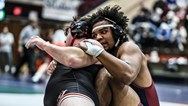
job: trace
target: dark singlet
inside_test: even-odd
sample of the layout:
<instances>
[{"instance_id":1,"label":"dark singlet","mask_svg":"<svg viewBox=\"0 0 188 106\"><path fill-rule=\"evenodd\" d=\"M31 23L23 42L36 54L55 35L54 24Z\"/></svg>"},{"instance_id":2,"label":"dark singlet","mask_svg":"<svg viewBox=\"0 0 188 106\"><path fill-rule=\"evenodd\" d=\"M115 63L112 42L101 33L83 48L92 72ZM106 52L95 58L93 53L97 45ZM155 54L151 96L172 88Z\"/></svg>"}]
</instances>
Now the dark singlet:
<instances>
[{"instance_id":1,"label":"dark singlet","mask_svg":"<svg viewBox=\"0 0 188 106\"><path fill-rule=\"evenodd\" d=\"M141 88L131 84L131 86L136 92L139 96L141 100L141 102L143 105L144 106L159 106L159 102L156 90L154 84L154 82L152 82L152 85L150 87L146 88Z\"/></svg>"},{"instance_id":2,"label":"dark singlet","mask_svg":"<svg viewBox=\"0 0 188 106\"><path fill-rule=\"evenodd\" d=\"M70 93L80 93L85 95L89 97L94 101L95 105L95 106L99 106L99 102L97 94L95 88L95 78L98 72L102 67L101 65L92 65L87 67L76 69L71 68L58 63L56 68L52 74L46 87L44 98L44 106L57 106L57 103L58 97L62 92L66 90L65 94Z\"/></svg>"}]
</instances>

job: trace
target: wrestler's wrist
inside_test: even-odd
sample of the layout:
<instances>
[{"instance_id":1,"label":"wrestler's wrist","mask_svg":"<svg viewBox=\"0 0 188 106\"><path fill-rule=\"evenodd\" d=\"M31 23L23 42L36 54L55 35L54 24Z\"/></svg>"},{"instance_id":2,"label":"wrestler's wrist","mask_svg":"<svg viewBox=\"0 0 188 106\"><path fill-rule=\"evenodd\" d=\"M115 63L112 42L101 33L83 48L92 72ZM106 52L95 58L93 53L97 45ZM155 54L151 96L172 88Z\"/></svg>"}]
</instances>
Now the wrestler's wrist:
<instances>
[{"instance_id":1,"label":"wrestler's wrist","mask_svg":"<svg viewBox=\"0 0 188 106\"><path fill-rule=\"evenodd\" d=\"M42 46L42 50L46 51L47 47L48 49L49 42L44 42Z\"/></svg>"},{"instance_id":2,"label":"wrestler's wrist","mask_svg":"<svg viewBox=\"0 0 188 106\"><path fill-rule=\"evenodd\" d=\"M97 57L105 50L103 49L99 50L96 54L95 57Z\"/></svg>"},{"instance_id":3,"label":"wrestler's wrist","mask_svg":"<svg viewBox=\"0 0 188 106\"><path fill-rule=\"evenodd\" d=\"M100 49L98 50L97 50L93 52L86 51L86 53L92 56L97 57L104 51L104 49Z\"/></svg>"},{"instance_id":4,"label":"wrestler's wrist","mask_svg":"<svg viewBox=\"0 0 188 106\"><path fill-rule=\"evenodd\" d=\"M88 47L86 51L85 52L90 55L93 56L98 57L104 50L104 49L98 46L94 45L90 42L85 42L85 43L87 46Z\"/></svg>"}]
</instances>

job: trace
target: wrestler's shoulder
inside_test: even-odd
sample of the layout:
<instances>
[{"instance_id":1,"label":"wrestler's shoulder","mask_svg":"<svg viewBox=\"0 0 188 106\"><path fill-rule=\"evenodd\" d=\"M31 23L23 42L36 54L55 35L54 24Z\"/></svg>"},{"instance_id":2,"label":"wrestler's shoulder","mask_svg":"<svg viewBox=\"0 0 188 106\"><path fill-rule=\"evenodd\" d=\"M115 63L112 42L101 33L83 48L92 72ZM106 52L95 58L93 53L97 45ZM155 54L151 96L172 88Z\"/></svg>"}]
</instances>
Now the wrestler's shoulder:
<instances>
[{"instance_id":1,"label":"wrestler's shoulder","mask_svg":"<svg viewBox=\"0 0 188 106\"><path fill-rule=\"evenodd\" d=\"M126 50L131 51L140 51L140 49L138 45L131 41L126 41L128 42L124 42L120 47L120 49L124 50L128 51Z\"/></svg>"}]
</instances>

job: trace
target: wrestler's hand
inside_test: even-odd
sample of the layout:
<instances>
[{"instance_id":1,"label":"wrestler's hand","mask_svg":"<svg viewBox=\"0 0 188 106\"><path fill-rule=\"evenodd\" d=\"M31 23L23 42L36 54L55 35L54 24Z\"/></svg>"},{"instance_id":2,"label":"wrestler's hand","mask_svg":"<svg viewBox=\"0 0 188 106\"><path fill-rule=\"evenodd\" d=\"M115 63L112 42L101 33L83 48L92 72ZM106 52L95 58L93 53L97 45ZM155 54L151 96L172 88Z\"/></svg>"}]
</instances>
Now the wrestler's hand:
<instances>
[{"instance_id":1,"label":"wrestler's hand","mask_svg":"<svg viewBox=\"0 0 188 106\"><path fill-rule=\"evenodd\" d=\"M92 56L96 56L95 57L99 56L102 52L103 51L104 51L103 47L98 41L91 39L87 39L79 43L80 48L86 52L88 54Z\"/></svg>"},{"instance_id":2,"label":"wrestler's hand","mask_svg":"<svg viewBox=\"0 0 188 106\"><path fill-rule=\"evenodd\" d=\"M35 37L31 37L26 44L25 47L28 48L32 45L34 45L32 44L36 45L39 49L44 50L44 45L45 45L49 42L44 41L43 39L38 36L33 36Z\"/></svg>"},{"instance_id":3,"label":"wrestler's hand","mask_svg":"<svg viewBox=\"0 0 188 106\"><path fill-rule=\"evenodd\" d=\"M52 60L49 65L48 64L46 71L47 69L47 74L50 75L52 74L55 69L57 64L56 61Z\"/></svg>"}]
</instances>

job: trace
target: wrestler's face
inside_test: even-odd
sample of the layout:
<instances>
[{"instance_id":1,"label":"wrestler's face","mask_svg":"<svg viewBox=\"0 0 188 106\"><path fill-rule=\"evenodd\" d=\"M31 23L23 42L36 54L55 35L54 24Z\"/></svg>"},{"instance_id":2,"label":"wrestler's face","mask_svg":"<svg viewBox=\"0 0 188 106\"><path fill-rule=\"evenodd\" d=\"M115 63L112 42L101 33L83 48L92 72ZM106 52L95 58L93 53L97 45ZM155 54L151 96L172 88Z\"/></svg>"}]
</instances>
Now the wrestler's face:
<instances>
[{"instance_id":1,"label":"wrestler's face","mask_svg":"<svg viewBox=\"0 0 188 106\"><path fill-rule=\"evenodd\" d=\"M105 50L109 50L109 49L113 48L113 47L115 44L115 42L112 35L111 27L107 25L111 25L108 21L104 20L105 21L101 21L94 24L92 30L93 28L92 33L92 38L93 38L99 42L101 43Z\"/></svg>"},{"instance_id":2,"label":"wrestler's face","mask_svg":"<svg viewBox=\"0 0 188 106\"><path fill-rule=\"evenodd\" d=\"M75 46L85 39L84 37L82 38L77 38L73 41L74 38L73 37L71 34L71 30L72 29L68 28L67 33L66 46ZM74 42L73 43L73 44L70 43Z\"/></svg>"}]
</instances>

